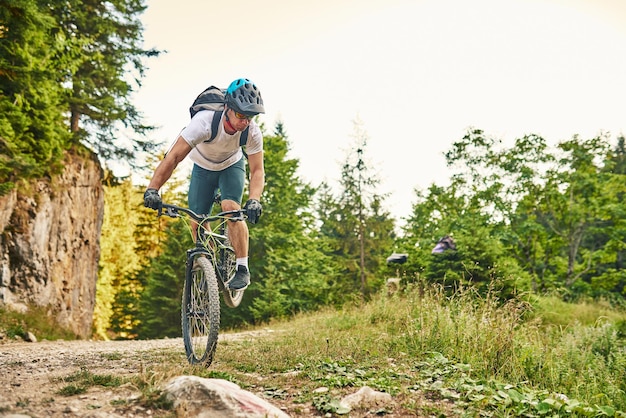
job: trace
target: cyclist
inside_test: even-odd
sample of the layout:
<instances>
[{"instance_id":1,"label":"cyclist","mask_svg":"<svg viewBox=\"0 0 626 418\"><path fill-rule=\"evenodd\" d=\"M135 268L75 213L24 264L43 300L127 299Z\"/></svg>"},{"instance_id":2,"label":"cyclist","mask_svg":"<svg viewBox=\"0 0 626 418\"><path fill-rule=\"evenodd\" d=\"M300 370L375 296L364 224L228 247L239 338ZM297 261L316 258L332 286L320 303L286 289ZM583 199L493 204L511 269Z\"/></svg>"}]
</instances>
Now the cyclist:
<instances>
[{"instance_id":1,"label":"cyclist","mask_svg":"<svg viewBox=\"0 0 626 418\"><path fill-rule=\"evenodd\" d=\"M214 202L215 193L218 188L222 196L221 207L224 212L241 209L245 178L245 158L239 143L241 132L249 126L247 145L248 162L250 171L249 199L244 206L249 222L253 224L257 223L262 212L260 200L264 187L263 137L260 128L252 119L256 115L264 112L264 105L260 92L255 84L248 79L242 78L233 81L226 90L224 110L222 114L217 135L211 142L207 141L211 136L211 123L214 116L220 114L210 110L203 110L195 114L187 127L182 130L171 149L157 167L144 194L144 206L157 210L162 202L158 191L170 177L177 166L188 155L194 164L189 186L188 201L190 209L197 213L204 214L210 213ZM248 265L249 232L246 222L228 222L228 231L237 259L236 273L226 284L232 290L244 290L250 283L250 275Z\"/></svg>"}]
</instances>

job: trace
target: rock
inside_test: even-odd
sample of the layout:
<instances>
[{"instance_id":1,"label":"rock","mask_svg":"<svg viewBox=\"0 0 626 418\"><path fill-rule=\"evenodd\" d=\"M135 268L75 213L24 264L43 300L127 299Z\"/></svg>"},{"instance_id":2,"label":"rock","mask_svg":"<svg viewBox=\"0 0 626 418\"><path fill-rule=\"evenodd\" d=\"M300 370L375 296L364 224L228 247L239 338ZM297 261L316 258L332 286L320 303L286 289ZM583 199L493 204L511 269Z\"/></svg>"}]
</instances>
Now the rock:
<instances>
[{"instance_id":1,"label":"rock","mask_svg":"<svg viewBox=\"0 0 626 418\"><path fill-rule=\"evenodd\" d=\"M350 409L357 407L362 407L383 406L392 402L392 397L387 393L376 391L366 386L354 393L343 398L340 403L343 406Z\"/></svg>"},{"instance_id":2,"label":"rock","mask_svg":"<svg viewBox=\"0 0 626 418\"><path fill-rule=\"evenodd\" d=\"M169 381L164 389L167 398L174 403L174 407L178 416L193 418L290 418L286 413L266 401L228 381L220 379L201 378L196 376L179 376Z\"/></svg>"},{"instance_id":3,"label":"rock","mask_svg":"<svg viewBox=\"0 0 626 418\"><path fill-rule=\"evenodd\" d=\"M24 311L32 305L46 308L48 314L54 316L58 324L83 338L91 337L100 250L99 240L104 211L104 189L102 185L103 171L95 155L86 157L67 154L62 172L53 178L34 181L19 191L15 189L0 198L0 303L12 310Z\"/></svg>"},{"instance_id":4,"label":"rock","mask_svg":"<svg viewBox=\"0 0 626 418\"><path fill-rule=\"evenodd\" d=\"M27 342L37 342L37 338L36 337L33 333L29 331L29 333L28 331L24 337L24 340Z\"/></svg>"}]
</instances>

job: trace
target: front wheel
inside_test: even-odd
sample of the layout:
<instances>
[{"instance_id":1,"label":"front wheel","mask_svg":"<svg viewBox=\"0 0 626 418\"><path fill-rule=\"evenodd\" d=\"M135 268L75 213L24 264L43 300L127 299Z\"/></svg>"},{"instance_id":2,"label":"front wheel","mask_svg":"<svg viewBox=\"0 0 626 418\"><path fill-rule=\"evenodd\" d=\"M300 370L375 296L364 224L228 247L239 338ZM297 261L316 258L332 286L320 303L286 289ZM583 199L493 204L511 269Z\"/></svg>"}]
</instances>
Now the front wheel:
<instances>
[{"instance_id":1,"label":"front wheel","mask_svg":"<svg viewBox=\"0 0 626 418\"><path fill-rule=\"evenodd\" d=\"M215 272L211 262L206 256L198 254L188 261L190 262L187 268L182 300L181 317L183 339L187 358L190 364L201 364L207 367L211 364L217 347L220 319L219 291Z\"/></svg>"}]
</instances>

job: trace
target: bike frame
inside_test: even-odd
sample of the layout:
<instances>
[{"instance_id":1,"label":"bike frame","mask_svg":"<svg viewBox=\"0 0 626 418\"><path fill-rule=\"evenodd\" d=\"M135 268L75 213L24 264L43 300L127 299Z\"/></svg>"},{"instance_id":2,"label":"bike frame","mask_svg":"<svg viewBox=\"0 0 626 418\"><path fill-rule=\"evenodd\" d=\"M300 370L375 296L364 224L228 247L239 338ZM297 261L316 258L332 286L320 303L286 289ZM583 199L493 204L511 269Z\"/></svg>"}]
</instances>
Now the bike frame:
<instances>
[{"instance_id":1,"label":"bike frame","mask_svg":"<svg viewBox=\"0 0 626 418\"><path fill-rule=\"evenodd\" d=\"M183 217L183 214L197 224L194 247L187 250L184 287L181 308L181 321L184 342L188 360L192 364L201 364L207 367L211 364L216 349L219 329L220 315L219 293L221 292L226 305L232 308L239 306L243 296L243 290L232 291L225 285L234 271L235 261L235 253L228 240L227 222L245 221L246 217L244 210L225 211L211 216L197 214L190 209L174 205L162 204L157 216L165 215L174 218ZM211 223L218 221L215 230L211 227Z\"/></svg>"},{"instance_id":2,"label":"bike frame","mask_svg":"<svg viewBox=\"0 0 626 418\"><path fill-rule=\"evenodd\" d=\"M226 248L227 236L227 222L243 221L246 219L244 210L223 211L215 215L206 215L198 214L188 208L163 203L158 213L158 217L164 215L174 218L179 218L181 212L185 214L197 224L196 236L193 248L187 250L187 260L200 253L209 256L215 264L218 258L217 250ZM210 223L216 221L221 221L217 226L217 233L212 229Z\"/></svg>"}]
</instances>

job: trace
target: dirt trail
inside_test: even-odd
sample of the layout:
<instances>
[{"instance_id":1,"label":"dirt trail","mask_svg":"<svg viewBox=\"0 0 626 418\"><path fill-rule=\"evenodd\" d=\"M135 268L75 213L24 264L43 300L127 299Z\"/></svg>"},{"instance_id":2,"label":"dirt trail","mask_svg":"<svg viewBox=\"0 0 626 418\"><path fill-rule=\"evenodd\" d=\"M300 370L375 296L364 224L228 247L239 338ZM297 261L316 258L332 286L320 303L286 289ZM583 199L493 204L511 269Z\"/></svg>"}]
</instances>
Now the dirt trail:
<instances>
[{"instance_id":1,"label":"dirt trail","mask_svg":"<svg viewBox=\"0 0 626 418\"><path fill-rule=\"evenodd\" d=\"M154 353L165 351L174 353L179 352L184 362L184 353L182 338L171 339L132 341L63 341L30 343L22 342L15 342L0 344L0 417L16 414L22 414L34 417L154 417L156 413L133 402L141 395L140 389L129 383L116 387L109 388L101 386L90 387L85 393L68 396L60 395L59 391L72 383L67 381L67 377L84 371L97 375L123 377L130 377L143 371L150 361L155 362Z\"/></svg>"},{"instance_id":2,"label":"dirt trail","mask_svg":"<svg viewBox=\"0 0 626 418\"><path fill-rule=\"evenodd\" d=\"M36 418L51 417L75 418L174 418L174 412L148 408L145 396L135 382L149 382L149 388L156 389L172 377L171 373L188 374L182 338L133 341L46 341L33 343L21 342L0 343L0 417L16 416ZM71 377L81 375L122 378L129 383L107 387L100 385L92 385L83 393L67 395L59 392L72 384L81 385L80 380L73 382ZM294 416L320 416L315 410L304 405L295 406L293 398L283 400L273 399L272 403ZM275 331L268 329L236 333L220 333L220 342L254 339ZM398 398L388 407L395 412L385 415L391 417L416 417L414 409L405 410L402 406L403 399ZM419 397L418 404L437 406L435 410L451 412L445 416L456 416L447 402L432 402ZM351 412L350 417L368 417L379 414L366 409ZM182 368L173 370L170 364L177 364L178 358ZM348 389L343 395L356 391Z\"/></svg>"}]
</instances>

